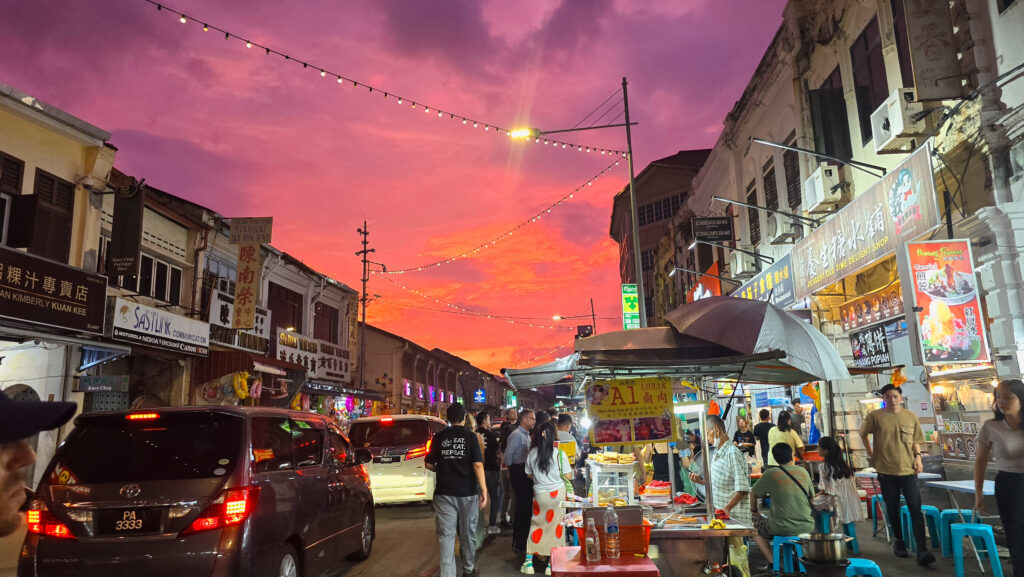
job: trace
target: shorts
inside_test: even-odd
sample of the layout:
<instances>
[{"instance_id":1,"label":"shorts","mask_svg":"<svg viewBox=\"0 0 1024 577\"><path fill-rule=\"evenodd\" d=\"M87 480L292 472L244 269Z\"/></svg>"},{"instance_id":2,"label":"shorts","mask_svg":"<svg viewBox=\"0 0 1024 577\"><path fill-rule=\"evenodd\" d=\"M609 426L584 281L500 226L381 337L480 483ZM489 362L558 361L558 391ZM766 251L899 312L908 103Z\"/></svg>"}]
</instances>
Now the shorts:
<instances>
[{"instance_id":1,"label":"shorts","mask_svg":"<svg viewBox=\"0 0 1024 577\"><path fill-rule=\"evenodd\" d=\"M753 525L758 534L765 539L770 541L774 536L770 529L769 518L763 515L753 520Z\"/></svg>"}]
</instances>

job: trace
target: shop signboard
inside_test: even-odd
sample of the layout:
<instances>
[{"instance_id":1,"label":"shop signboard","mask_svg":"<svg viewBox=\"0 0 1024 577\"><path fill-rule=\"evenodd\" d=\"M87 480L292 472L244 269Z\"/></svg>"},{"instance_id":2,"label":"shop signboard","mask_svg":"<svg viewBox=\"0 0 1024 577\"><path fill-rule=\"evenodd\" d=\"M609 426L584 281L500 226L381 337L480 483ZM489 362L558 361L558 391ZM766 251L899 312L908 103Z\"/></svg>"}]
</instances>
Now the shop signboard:
<instances>
[{"instance_id":1,"label":"shop signboard","mask_svg":"<svg viewBox=\"0 0 1024 577\"><path fill-rule=\"evenodd\" d=\"M697 276L697 284L686 294L686 302L692 302L713 296L721 296L721 281L716 277L720 276L719 262L715 262L706 270L704 275Z\"/></svg>"},{"instance_id":2,"label":"shop signboard","mask_svg":"<svg viewBox=\"0 0 1024 577\"><path fill-rule=\"evenodd\" d=\"M985 335L983 318L969 240L948 240L908 243L906 247L912 286L910 290L913 300L922 360L925 365L961 363L986 363L991 361Z\"/></svg>"},{"instance_id":3,"label":"shop signboard","mask_svg":"<svg viewBox=\"0 0 1024 577\"><path fill-rule=\"evenodd\" d=\"M345 347L328 342L309 338L278 327L277 331L277 355L280 360L302 365L307 371L307 378L312 379L348 383L351 378L351 370L350 351Z\"/></svg>"},{"instance_id":4,"label":"shop signboard","mask_svg":"<svg viewBox=\"0 0 1024 577\"><path fill-rule=\"evenodd\" d=\"M733 222L732 217L726 216L720 217L695 217L691 220L693 232L693 238L698 241L704 241L718 243L725 243L734 241Z\"/></svg>"},{"instance_id":5,"label":"shop signboard","mask_svg":"<svg viewBox=\"0 0 1024 577\"><path fill-rule=\"evenodd\" d=\"M272 324L270 311L258 306L254 308L255 314L253 328L236 330L232 328L233 313L235 297L215 289L211 293L211 301L209 319L211 333L210 340L214 343L263 355L269 355L269 350Z\"/></svg>"},{"instance_id":6,"label":"shop signboard","mask_svg":"<svg viewBox=\"0 0 1024 577\"><path fill-rule=\"evenodd\" d=\"M76 391L84 393L107 392L127 392L129 385L129 375L83 375L78 379Z\"/></svg>"},{"instance_id":7,"label":"shop signboard","mask_svg":"<svg viewBox=\"0 0 1024 577\"><path fill-rule=\"evenodd\" d=\"M636 329L640 328L640 316L637 284L622 284L621 288L623 319L624 330Z\"/></svg>"},{"instance_id":8,"label":"shop signboard","mask_svg":"<svg viewBox=\"0 0 1024 577\"><path fill-rule=\"evenodd\" d=\"M769 407L770 405L768 391L758 392L754 393L754 407Z\"/></svg>"},{"instance_id":9,"label":"shop signboard","mask_svg":"<svg viewBox=\"0 0 1024 577\"><path fill-rule=\"evenodd\" d=\"M262 276L262 267L261 244L253 242L240 245L238 253L237 266L237 279L235 289L235 300L232 313L232 322L231 327L235 329L250 329L255 328L256 311L259 300L259 292Z\"/></svg>"},{"instance_id":10,"label":"shop signboard","mask_svg":"<svg viewBox=\"0 0 1024 577\"><path fill-rule=\"evenodd\" d=\"M116 296L113 300L111 337L116 340L200 356L209 356L210 324L127 300Z\"/></svg>"},{"instance_id":11,"label":"shop signboard","mask_svg":"<svg viewBox=\"0 0 1024 577\"><path fill-rule=\"evenodd\" d=\"M879 324L851 333L850 339L855 366L863 367L886 366L891 366L891 358L889 345L884 324Z\"/></svg>"},{"instance_id":12,"label":"shop signboard","mask_svg":"<svg viewBox=\"0 0 1024 577\"><path fill-rule=\"evenodd\" d=\"M486 401L486 390L483 388L479 388L474 390L473 401L477 404L484 404Z\"/></svg>"},{"instance_id":13,"label":"shop signboard","mask_svg":"<svg viewBox=\"0 0 1024 577\"><path fill-rule=\"evenodd\" d=\"M422 400L423 398L424 400L424 389L423 385L417 384L417 398Z\"/></svg>"},{"instance_id":14,"label":"shop signboard","mask_svg":"<svg viewBox=\"0 0 1024 577\"><path fill-rule=\"evenodd\" d=\"M106 257L106 272L110 277L125 276L138 276L140 271L145 195L145 187L132 180L132 184L124 187L115 187L113 215L110 240Z\"/></svg>"},{"instance_id":15,"label":"shop signboard","mask_svg":"<svg viewBox=\"0 0 1024 577\"><path fill-rule=\"evenodd\" d=\"M843 331L850 331L855 329L895 318L905 314L902 297L900 281L895 281L893 284L870 294L850 301L840 306L840 316L842 320Z\"/></svg>"},{"instance_id":16,"label":"shop signboard","mask_svg":"<svg viewBox=\"0 0 1024 577\"><path fill-rule=\"evenodd\" d=\"M437 400L436 390L434 386L428 386L429 400L430 404L436 404Z\"/></svg>"},{"instance_id":17,"label":"shop signboard","mask_svg":"<svg viewBox=\"0 0 1024 577\"><path fill-rule=\"evenodd\" d=\"M231 244L266 243L272 243L272 231L273 217L238 217L230 219L230 234L229 241Z\"/></svg>"},{"instance_id":18,"label":"shop signboard","mask_svg":"<svg viewBox=\"0 0 1024 577\"><path fill-rule=\"evenodd\" d=\"M0 317L63 329L98 334L102 334L104 330L107 279L103 277L19 251L0 247Z\"/></svg>"},{"instance_id":19,"label":"shop signboard","mask_svg":"<svg viewBox=\"0 0 1024 577\"><path fill-rule=\"evenodd\" d=\"M917 238L940 224L932 170L930 145L925 145L906 158L902 163L799 242L792 248L795 298L802 299L893 253L905 242Z\"/></svg>"},{"instance_id":20,"label":"shop signboard","mask_svg":"<svg viewBox=\"0 0 1024 577\"><path fill-rule=\"evenodd\" d=\"M412 396L412 385L411 381L407 380L403 380L403 396L410 397Z\"/></svg>"},{"instance_id":21,"label":"shop signboard","mask_svg":"<svg viewBox=\"0 0 1024 577\"><path fill-rule=\"evenodd\" d=\"M641 378L633 379L597 381L588 387L586 399L588 412L593 422L590 432L591 445L632 445L676 440L676 420L673 413L672 385L670 378Z\"/></svg>"},{"instance_id":22,"label":"shop signboard","mask_svg":"<svg viewBox=\"0 0 1024 577\"><path fill-rule=\"evenodd\" d=\"M787 308L796 303L794 292L791 263L791 256L788 254L777 260L770 266L741 286L732 294L741 298L768 302L773 305L782 308Z\"/></svg>"}]
</instances>

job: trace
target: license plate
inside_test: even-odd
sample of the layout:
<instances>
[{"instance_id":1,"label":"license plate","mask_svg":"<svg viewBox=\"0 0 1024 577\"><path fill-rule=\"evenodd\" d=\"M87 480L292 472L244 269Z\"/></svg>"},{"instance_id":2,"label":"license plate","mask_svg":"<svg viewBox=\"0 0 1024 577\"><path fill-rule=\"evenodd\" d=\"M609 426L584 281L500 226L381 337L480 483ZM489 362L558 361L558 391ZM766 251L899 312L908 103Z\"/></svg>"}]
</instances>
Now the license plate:
<instances>
[{"instance_id":1,"label":"license plate","mask_svg":"<svg viewBox=\"0 0 1024 577\"><path fill-rule=\"evenodd\" d=\"M399 456L392 455L390 456L380 456L374 458L374 462L380 464L388 464L395 463L401 461Z\"/></svg>"},{"instance_id":2,"label":"license plate","mask_svg":"<svg viewBox=\"0 0 1024 577\"><path fill-rule=\"evenodd\" d=\"M149 533L154 533L160 531L161 509L154 507L144 508L112 509L100 511L98 517L98 533L104 535L115 535Z\"/></svg>"}]
</instances>

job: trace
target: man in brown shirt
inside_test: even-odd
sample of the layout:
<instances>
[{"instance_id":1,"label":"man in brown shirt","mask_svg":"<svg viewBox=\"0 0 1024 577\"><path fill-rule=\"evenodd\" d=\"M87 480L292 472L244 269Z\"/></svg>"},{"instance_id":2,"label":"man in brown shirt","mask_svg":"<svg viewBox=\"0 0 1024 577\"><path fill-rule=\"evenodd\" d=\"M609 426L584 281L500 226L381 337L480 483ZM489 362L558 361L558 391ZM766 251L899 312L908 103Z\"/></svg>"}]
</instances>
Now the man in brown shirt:
<instances>
[{"instance_id":1,"label":"man in brown shirt","mask_svg":"<svg viewBox=\"0 0 1024 577\"><path fill-rule=\"evenodd\" d=\"M921 511L921 497L917 474L923 471L920 443L925 440L917 417L911 412L902 408L903 397L901 388L889 383L880 389L885 402L884 407L868 414L860 430L860 435L870 460L878 474L878 480L885 503L887 515L894 534L894 554L899 557L908 557L906 544L903 540L900 494L906 498L917 548L917 563L925 566L935 562L935 557L927 548L924 520ZM873 437L874 448L869 440L869 436Z\"/></svg>"}]
</instances>

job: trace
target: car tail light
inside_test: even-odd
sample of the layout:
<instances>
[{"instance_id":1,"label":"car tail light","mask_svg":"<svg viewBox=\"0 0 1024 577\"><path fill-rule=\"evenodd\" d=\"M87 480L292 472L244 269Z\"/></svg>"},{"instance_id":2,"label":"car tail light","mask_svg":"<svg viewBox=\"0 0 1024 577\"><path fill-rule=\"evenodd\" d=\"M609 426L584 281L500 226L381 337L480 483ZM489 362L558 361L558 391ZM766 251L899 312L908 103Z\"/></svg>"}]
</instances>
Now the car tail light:
<instances>
[{"instance_id":1,"label":"car tail light","mask_svg":"<svg viewBox=\"0 0 1024 577\"><path fill-rule=\"evenodd\" d=\"M152 420L157 419L161 416L157 413L148 412L150 413L132 413L125 416L126 420Z\"/></svg>"},{"instance_id":2,"label":"car tail light","mask_svg":"<svg viewBox=\"0 0 1024 577\"><path fill-rule=\"evenodd\" d=\"M383 424L389 425L393 423L393 418L391 417L382 417L380 421Z\"/></svg>"},{"instance_id":3,"label":"car tail light","mask_svg":"<svg viewBox=\"0 0 1024 577\"><path fill-rule=\"evenodd\" d=\"M240 523L246 519L253 511L261 488L257 486L249 486L240 488L226 489L193 521L189 527L182 532L181 536L217 529Z\"/></svg>"},{"instance_id":4,"label":"car tail light","mask_svg":"<svg viewBox=\"0 0 1024 577\"><path fill-rule=\"evenodd\" d=\"M45 503L39 500L32 502L31 509L26 512L26 519L28 527L28 532L39 535L43 535L55 538L66 539L75 539L67 526L59 522L53 514L47 510Z\"/></svg>"},{"instance_id":5,"label":"car tail light","mask_svg":"<svg viewBox=\"0 0 1024 577\"><path fill-rule=\"evenodd\" d=\"M424 457L428 454L432 443L432 438L424 446L412 448L406 453L405 460L409 460L417 458Z\"/></svg>"}]
</instances>

